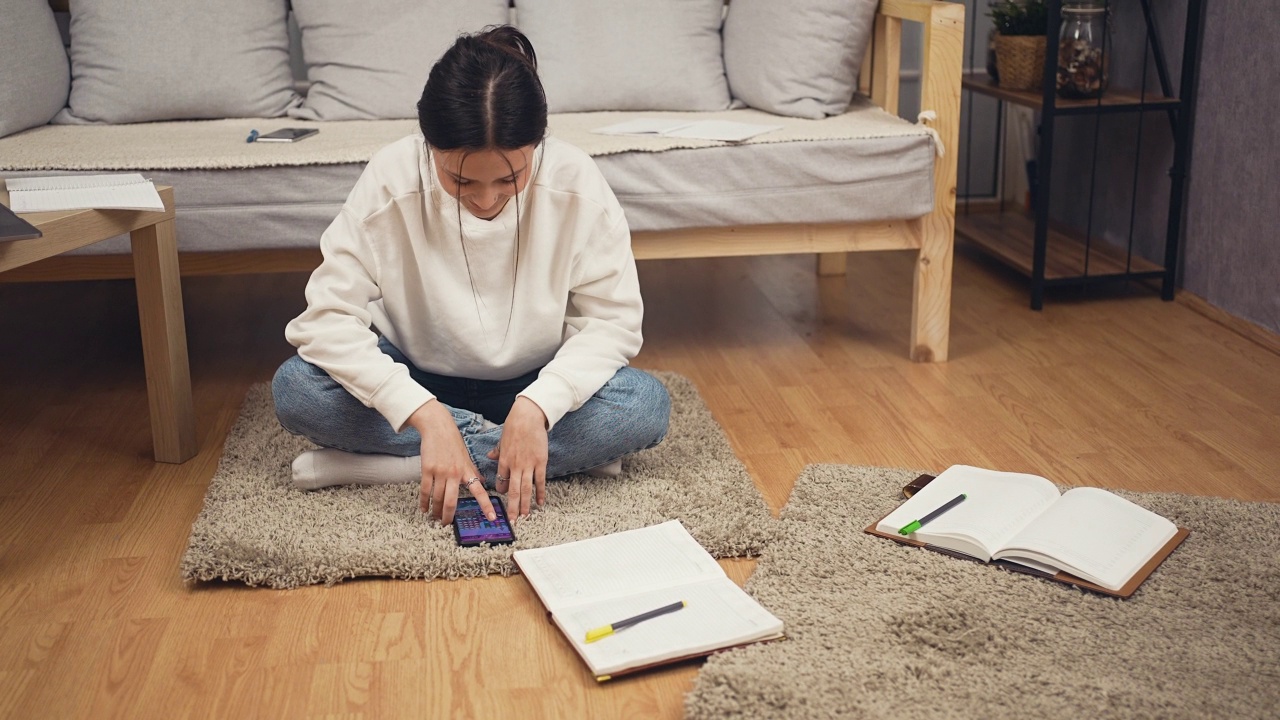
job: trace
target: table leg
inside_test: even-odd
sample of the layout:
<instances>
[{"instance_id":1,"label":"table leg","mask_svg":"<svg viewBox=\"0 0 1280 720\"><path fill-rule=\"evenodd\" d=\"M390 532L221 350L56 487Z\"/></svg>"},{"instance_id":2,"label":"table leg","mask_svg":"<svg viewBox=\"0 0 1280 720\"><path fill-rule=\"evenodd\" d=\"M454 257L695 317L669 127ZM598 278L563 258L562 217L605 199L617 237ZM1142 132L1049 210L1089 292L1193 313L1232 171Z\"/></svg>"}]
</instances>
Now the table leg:
<instances>
[{"instance_id":1,"label":"table leg","mask_svg":"<svg viewBox=\"0 0 1280 720\"><path fill-rule=\"evenodd\" d=\"M197 448L192 395L174 220L168 220L131 232L131 240L155 457L160 462L181 463L196 455Z\"/></svg>"}]
</instances>

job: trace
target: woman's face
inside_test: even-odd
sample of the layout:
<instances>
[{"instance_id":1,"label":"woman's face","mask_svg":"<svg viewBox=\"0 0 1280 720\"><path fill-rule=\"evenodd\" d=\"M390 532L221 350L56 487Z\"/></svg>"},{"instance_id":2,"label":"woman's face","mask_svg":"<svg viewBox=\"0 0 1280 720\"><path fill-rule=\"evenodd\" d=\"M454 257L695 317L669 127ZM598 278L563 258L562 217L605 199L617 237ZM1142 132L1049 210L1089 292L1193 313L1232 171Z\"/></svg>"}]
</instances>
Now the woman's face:
<instances>
[{"instance_id":1,"label":"woman's face","mask_svg":"<svg viewBox=\"0 0 1280 720\"><path fill-rule=\"evenodd\" d=\"M487 220L496 217L503 209L508 201L527 186L532 169L532 160L536 144L512 150L485 150L469 152L465 150L444 151L433 148L437 176L443 187L476 217Z\"/></svg>"}]
</instances>

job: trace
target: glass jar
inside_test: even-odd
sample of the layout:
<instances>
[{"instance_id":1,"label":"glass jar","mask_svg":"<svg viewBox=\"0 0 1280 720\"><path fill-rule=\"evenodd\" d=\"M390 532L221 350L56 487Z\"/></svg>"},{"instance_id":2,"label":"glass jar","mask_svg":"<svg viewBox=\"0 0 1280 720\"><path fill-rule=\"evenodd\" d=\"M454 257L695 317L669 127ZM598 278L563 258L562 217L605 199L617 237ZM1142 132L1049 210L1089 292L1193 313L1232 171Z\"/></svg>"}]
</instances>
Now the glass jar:
<instances>
[{"instance_id":1,"label":"glass jar","mask_svg":"<svg viewBox=\"0 0 1280 720\"><path fill-rule=\"evenodd\" d=\"M1104 3L1085 0L1064 4L1061 11L1062 19L1059 41L1056 85L1058 94L1063 98L1082 99L1098 98L1105 92L1108 82L1108 72L1112 50L1109 33L1108 10Z\"/></svg>"}]
</instances>

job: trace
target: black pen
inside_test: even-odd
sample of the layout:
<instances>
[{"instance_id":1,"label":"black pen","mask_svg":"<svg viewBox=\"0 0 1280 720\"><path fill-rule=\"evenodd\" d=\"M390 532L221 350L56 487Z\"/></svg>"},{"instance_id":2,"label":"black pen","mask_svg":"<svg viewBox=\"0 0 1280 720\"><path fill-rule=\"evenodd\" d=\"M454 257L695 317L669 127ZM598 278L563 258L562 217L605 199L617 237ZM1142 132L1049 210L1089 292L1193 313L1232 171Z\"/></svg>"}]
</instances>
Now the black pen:
<instances>
[{"instance_id":1,"label":"black pen","mask_svg":"<svg viewBox=\"0 0 1280 720\"><path fill-rule=\"evenodd\" d=\"M586 642L590 643L612 634L616 631L644 621L653 618L683 609L686 605L685 601L678 601L669 605L645 612L639 615L590 630L586 633Z\"/></svg>"},{"instance_id":2,"label":"black pen","mask_svg":"<svg viewBox=\"0 0 1280 720\"><path fill-rule=\"evenodd\" d=\"M966 499L967 495L962 493L940 507L931 512L919 520L915 520L900 529L899 534L904 535L908 535L914 532L927 523L951 509Z\"/></svg>"}]
</instances>

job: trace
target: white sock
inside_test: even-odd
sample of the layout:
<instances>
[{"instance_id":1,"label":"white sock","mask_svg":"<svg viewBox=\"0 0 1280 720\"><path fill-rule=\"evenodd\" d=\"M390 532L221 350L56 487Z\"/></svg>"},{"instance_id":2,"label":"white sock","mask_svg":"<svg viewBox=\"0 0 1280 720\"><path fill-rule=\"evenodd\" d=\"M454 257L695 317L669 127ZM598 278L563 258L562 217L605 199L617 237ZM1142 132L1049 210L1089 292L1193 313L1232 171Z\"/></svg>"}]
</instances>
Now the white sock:
<instances>
[{"instance_id":1,"label":"white sock","mask_svg":"<svg viewBox=\"0 0 1280 720\"><path fill-rule=\"evenodd\" d=\"M368 454L352 453L329 448L305 451L292 463L292 478L294 486L304 490L313 490L336 485L381 485L421 482L421 461L419 456L404 457L382 454Z\"/></svg>"},{"instance_id":2,"label":"white sock","mask_svg":"<svg viewBox=\"0 0 1280 720\"><path fill-rule=\"evenodd\" d=\"M591 477L606 478L610 478L617 477L621 472L621 458L610 463L585 470L583 473Z\"/></svg>"}]
</instances>

